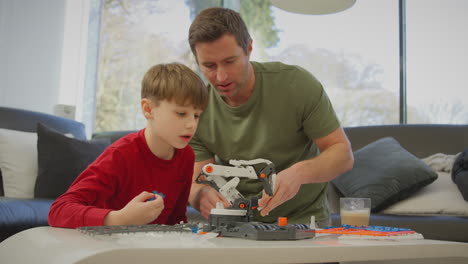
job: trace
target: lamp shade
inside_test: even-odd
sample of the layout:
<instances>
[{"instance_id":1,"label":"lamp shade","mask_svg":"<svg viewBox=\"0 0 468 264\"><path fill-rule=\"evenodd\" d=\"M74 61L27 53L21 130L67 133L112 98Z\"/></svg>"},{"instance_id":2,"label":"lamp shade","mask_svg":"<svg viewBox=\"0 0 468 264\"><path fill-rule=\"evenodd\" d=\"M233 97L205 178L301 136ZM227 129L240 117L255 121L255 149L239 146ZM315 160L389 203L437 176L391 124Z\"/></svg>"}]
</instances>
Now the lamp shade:
<instances>
[{"instance_id":1,"label":"lamp shade","mask_svg":"<svg viewBox=\"0 0 468 264\"><path fill-rule=\"evenodd\" d=\"M311 14L315 15L336 13L347 9L351 7L355 4L356 0L271 0L272 5L283 10L295 13L304 14Z\"/></svg>"}]
</instances>

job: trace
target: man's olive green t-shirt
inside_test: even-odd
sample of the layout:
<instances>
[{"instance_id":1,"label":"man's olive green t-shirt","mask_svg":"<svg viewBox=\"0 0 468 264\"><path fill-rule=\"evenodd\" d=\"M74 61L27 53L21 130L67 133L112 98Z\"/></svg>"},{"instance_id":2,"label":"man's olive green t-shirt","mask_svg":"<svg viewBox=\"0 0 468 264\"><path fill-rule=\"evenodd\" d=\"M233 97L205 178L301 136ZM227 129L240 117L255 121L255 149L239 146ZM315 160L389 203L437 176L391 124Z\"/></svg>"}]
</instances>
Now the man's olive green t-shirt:
<instances>
[{"instance_id":1,"label":"man's olive green t-shirt","mask_svg":"<svg viewBox=\"0 0 468 264\"><path fill-rule=\"evenodd\" d=\"M208 108L201 115L197 131L190 144L196 155L196 161L203 161L217 156L226 165L230 159L247 160L260 158L269 160L273 162L277 173L300 161L316 156L319 152L312 140L328 135L340 126L332 105L321 84L312 74L298 66L287 65L279 62L271 62L267 63L251 62L255 73L255 87L248 101L237 107L228 106L213 86L208 85L210 94ZM325 220L329 217L328 204L326 197L327 183L303 184L295 197L274 209L266 217L261 217L257 211L254 220L270 223L275 222L278 217L287 217L290 223L309 223L311 214L318 221ZM242 179L237 188L247 199L255 195L260 196L264 187L258 180Z\"/></svg>"}]
</instances>

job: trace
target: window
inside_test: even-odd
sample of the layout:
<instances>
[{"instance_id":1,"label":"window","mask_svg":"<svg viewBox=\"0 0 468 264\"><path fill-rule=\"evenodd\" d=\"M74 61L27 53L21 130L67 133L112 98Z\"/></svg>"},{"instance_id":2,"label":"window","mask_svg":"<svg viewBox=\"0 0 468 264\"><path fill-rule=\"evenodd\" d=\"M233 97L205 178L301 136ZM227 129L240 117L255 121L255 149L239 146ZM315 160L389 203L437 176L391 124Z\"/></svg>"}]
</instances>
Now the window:
<instances>
[{"instance_id":1,"label":"window","mask_svg":"<svg viewBox=\"0 0 468 264\"><path fill-rule=\"evenodd\" d=\"M343 126L374 125L398 123L399 113L399 81L398 2L385 0L359 0L349 9L338 13L326 15L304 15L291 13L274 8L275 25L279 30L279 41L277 46L268 50L269 59L276 60L299 65L307 69L321 81L332 102L340 120Z\"/></svg>"},{"instance_id":2,"label":"window","mask_svg":"<svg viewBox=\"0 0 468 264\"><path fill-rule=\"evenodd\" d=\"M252 60L261 61L279 60L287 63L300 65L308 70L321 81L331 99L343 126L374 125L398 123L400 107L399 102L400 93L399 35L399 4L397 0L359 0L352 8L339 13L327 15L304 15L291 13L271 6L268 0L237 1L205 0L102 0L99 64L96 98L95 131L141 129L145 123L139 105L141 79L148 68L154 64L175 61L181 62L198 71L187 41L188 28L195 14L206 7L223 5L238 10L245 20L254 41ZM408 2L407 12L408 68L407 74L408 116L409 122L442 123L468 123L468 104L453 96L462 92L463 76L460 72L468 68L465 32L461 28L468 20L461 15L468 5L462 0L413 0ZM431 101L427 93L438 94ZM446 99L444 103L437 103L440 98ZM448 22L453 15L454 20ZM442 12L445 18L440 17Z\"/></svg>"},{"instance_id":3,"label":"window","mask_svg":"<svg viewBox=\"0 0 468 264\"><path fill-rule=\"evenodd\" d=\"M95 131L141 129L146 123L141 113L140 104L140 97L141 81L145 72L152 66L159 63L176 61L184 63L195 70L196 66L187 43L187 32L191 21L190 16L190 7L182 0L165 1L137 0L116 1L108 0L103 2L101 24L99 65L97 83Z\"/></svg>"},{"instance_id":4,"label":"window","mask_svg":"<svg viewBox=\"0 0 468 264\"><path fill-rule=\"evenodd\" d=\"M468 9L468 1L462 0L412 0L407 2L407 89L408 123L435 123L468 124L468 73L468 33L466 29L468 25L468 17L466 13Z\"/></svg>"}]
</instances>

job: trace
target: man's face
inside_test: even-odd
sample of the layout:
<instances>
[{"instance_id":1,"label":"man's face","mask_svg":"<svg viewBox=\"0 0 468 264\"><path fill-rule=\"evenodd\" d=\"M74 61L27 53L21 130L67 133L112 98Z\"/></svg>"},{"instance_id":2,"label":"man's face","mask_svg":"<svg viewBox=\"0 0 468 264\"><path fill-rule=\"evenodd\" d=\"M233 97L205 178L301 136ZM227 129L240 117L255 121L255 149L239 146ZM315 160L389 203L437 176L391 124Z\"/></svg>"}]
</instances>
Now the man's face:
<instances>
[{"instance_id":1,"label":"man's face","mask_svg":"<svg viewBox=\"0 0 468 264\"><path fill-rule=\"evenodd\" d=\"M212 42L197 43L195 46L198 64L203 74L219 93L220 95L228 100L241 96L245 93L249 92L246 86L249 76L249 60L251 49L251 43L249 44L248 55L243 50L237 43L234 36L230 34L225 34L220 38Z\"/></svg>"}]
</instances>

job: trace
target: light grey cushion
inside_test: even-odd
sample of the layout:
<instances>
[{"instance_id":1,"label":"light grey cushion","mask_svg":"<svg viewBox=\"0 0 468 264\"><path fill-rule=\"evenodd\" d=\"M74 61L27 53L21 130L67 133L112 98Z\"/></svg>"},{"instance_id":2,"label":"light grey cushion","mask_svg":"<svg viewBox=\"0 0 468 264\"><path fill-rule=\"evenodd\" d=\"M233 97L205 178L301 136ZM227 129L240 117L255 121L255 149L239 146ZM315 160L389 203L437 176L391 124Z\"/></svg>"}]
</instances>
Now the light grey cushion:
<instances>
[{"instance_id":1,"label":"light grey cushion","mask_svg":"<svg viewBox=\"0 0 468 264\"><path fill-rule=\"evenodd\" d=\"M371 198L371 208L372 212L377 212L393 204L410 196L422 188L437 179L437 173L418 158L404 149L394 138L386 137L371 143L355 152L354 155L355 161L353 169L335 178L332 182L342 196L349 197L364 197Z\"/></svg>"},{"instance_id":2,"label":"light grey cushion","mask_svg":"<svg viewBox=\"0 0 468 264\"><path fill-rule=\"evenodd\" d=\"M15 198L33 198L34 190L34 184L36 180L38 168L37 161L38 153L36 149L37 135L33 133L14 130L0 128L0 169L2 170L4 193L6 197Z\"/></svg>"}]
</instances>

